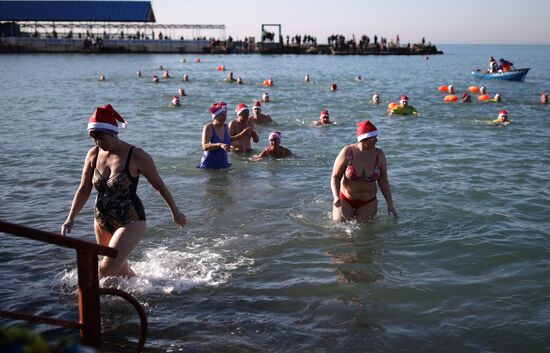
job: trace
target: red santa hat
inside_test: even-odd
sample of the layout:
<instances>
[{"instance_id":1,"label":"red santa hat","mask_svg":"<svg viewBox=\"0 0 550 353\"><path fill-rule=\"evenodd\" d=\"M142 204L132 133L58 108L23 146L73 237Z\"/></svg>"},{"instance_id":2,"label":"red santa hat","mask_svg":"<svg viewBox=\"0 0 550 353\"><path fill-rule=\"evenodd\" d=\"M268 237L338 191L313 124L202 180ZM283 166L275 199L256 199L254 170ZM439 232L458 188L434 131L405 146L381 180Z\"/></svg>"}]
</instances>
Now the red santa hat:
<instances>
[{"instance_id":1,"label":"red santa hat","mask_svg":"<svg viewBox=\"0 0 550 353\"><path fill-rule=\"evenodd\" d=\"M408 97L405 95L404 95L400 97L400 102L402 102L407 101L408 103Z\"/></svg>"},{"instance_id":2,"label":"red santa hat","mask_svg":"<svg viewBox=\"0 0 550 353\"><path fill-rule=\"evenodd\" d=\"M236 112L238 116L241 112L246 111L248 112L249 110L245 103L239 103L235 108L235 112Z\"/></svg>"},{"instance_id":3,"label":"red santa hat","mask_svg":"<svg viewBox=\"0 0 550 353\"><path fill-rule=\"evenodd\" d=\"M320 114L320 118L322 118L326 116L327 117L329 117L329 111L325 109L323 110L321 110Z\"/></svg>"},{"instance_id":4,"label":"red santa hat","mask_svg":"<svg viewBox=\"0 0 550 353\"><path fill-rule=\"evenodd\" d=\"M498 115L499 117L502 116L508 117L508 111L504 109L500 110Z\"/></svg>"},{"instance_id":5,"label":"red santa hat","mask_svg":"<svg viewBox=\"0 0 550 353\"><path fill-rule=\"evenodd\" d=\"M209 110L213 119L220 114L227 111L226 104L225 102L215 102L217 103L213 103Z\"/></svg>"},{"instance_id":6,"label":"red santa hat","mask_svg":"<svg viewBox=\"0 0 550 353\"><path fill-rule=\"evenodd\" d=\"M359 123L357 123L357 131L356 133L358 142L368 138L378 136L378 132L376 127L368 120L366 120Z\"/></svg>"},{"instance_id":7,"label":"red santa hat","mask_svg":"<svg viewBox=\"0 0 550 353\"><path fill-rule=\"evenodd\" d=\"M546 92L542 92L541 91L540 96L546 97L547 95L547 93Z\"/></svg>"},{"instance_id":8,"label":"red santa hat","mask_svg":"<svg viewBox=\"0 0 550 353\"><path fill-rule=\"evenodd\" d=\"M173 105L179 105L180 101L179 96L173 95L175 96L173 96L171 101Z\"/></svg>"},{"instance_id":9,"label":"red santa hat","mask_svg":"<svg viewBox=\"0 0 550 353\"><path fill-rule=\"evenodd\" d=\"M262 109L261 108L261 104L260 101L256 101L253 105L253 110L259 109L258 110Z\"/></svg>"},{"instance_id":10,"label":"red santa hat","mask_svg":"<svg viewBox=\"0 0 550 353\"><path fill-rule=\"evenodd\" d=\"M112 134L118 134L119 130L118 126L118 122L121 122L122 127L126 127L127 123L123 117L117 112L113 108L110 104L100 107L96 108L93 114L90 118L87 127L88 132L93 131L103 131L108 132Z\"/></svg>"}]
</instances>

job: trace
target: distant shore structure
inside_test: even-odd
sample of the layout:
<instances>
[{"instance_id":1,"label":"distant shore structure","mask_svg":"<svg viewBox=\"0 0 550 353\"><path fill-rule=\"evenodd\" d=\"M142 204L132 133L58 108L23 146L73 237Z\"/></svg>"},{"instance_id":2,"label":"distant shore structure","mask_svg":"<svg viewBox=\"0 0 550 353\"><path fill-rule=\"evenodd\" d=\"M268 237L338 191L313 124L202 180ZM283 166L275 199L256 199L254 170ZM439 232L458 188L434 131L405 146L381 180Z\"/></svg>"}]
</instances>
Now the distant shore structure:
<instances>
[{"instance_id":1,"label":"distant shore structure","mask_svg":"<svg viewBox=\"0 0 550 353\"><path fill-rule=\"evenodd\" d=\"M348 40L342 35L334 35L328 38L328 44L318 44L316 38L308 35L284 36L280 24L262 24L261 40L257 42L254 36L246 37L242 40L235 40L230 36L226 38L224 24L193 25L173 24L157 24L151 1L8 1L0 0L0 53L34 52L77 53L184 53L207 54L307 54L354 55L422 55L443 54L435 46L422 40L420 43L401 45L397 34L397 41L375 36L372 42L368 36L364 35L357 42L353 36ZM272 28L278 29L278 36L268 30ZM210 36L204 36L203 32L208 32Z\"/></svg>"}]
</instances>

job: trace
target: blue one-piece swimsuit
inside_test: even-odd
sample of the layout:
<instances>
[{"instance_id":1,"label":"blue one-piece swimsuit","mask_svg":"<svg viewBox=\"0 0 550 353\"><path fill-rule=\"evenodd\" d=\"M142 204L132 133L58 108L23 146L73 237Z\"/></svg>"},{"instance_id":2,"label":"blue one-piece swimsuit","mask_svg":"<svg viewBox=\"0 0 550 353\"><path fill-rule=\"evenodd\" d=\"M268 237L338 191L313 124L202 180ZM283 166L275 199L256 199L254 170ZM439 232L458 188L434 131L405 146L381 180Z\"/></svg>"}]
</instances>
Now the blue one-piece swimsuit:
<instances>
[{"instance_id":1,"label":"blue one-piece swimsuit","mask_svg":"<svg viewBox=\"0 0 550 353\"><path fill-rule=\"evenodd\" d=\"M218 148L208 151L204 151L200 164L197 166L198 168L217 169L221 169L226 168L230 166L228 159L227 152L222 148ZM213 126L211 126L212 132L212 136L209 142L212 143L222 143L230 145L231 143L231 139L228 133L228 128L226 124L224 124L224 137L222 142L216 133Z\"/></svg>"}]
</instances>

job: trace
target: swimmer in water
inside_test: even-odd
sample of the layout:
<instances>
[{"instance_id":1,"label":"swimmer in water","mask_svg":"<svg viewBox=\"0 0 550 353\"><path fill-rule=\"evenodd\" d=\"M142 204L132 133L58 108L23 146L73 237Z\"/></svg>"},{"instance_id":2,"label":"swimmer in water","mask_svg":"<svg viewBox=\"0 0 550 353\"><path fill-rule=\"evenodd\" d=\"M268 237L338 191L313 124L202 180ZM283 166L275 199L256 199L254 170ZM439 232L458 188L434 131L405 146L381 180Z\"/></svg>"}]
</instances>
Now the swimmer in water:
<instances>
[{"instance_id":1,"label":"swimmer in water","mask_svg":"<svg viewBox=\"0 0 550 353\"><path fill-rule=\"evenodd\" d=\"M163 78L166 79L170 78L170 75L168 70L165 70L162 75Z\"/></svg>"},{"instance_id":2,"label":"swimmer in water","mask_svg":"<svg viewBox=\"0 0 550 353\"><path fill-rule=\"evenodd\" d=\"M180 100L178 96L173 96L171 102L173 106L180 106Z\"/></svg>"},{"instance_id":3,"label":"swimmer in water","mask_svg":"<svg viewBox=\"0 0 550 353\"><path fill-rule=\"evenodd\" d=\"M464 103L471 103L472 101L471 95L469 93L465 93L462 95L461 102Z\"/></svg>"},{"instance_id":4,"label":"swimmer in water","mask_svg":"<svg viewBox=\"0 0 550 353\"><path fill-rule=\"evenodd\" d=\"M242 84L244 83L241 77L239 75L236 80L237 85L238 84Z\"/></svg>"},{"instance_id":5,"label":"swimmer in water","mask_svg":"<svg viewBox=\"0 0 550 353\"><path fill-rule=\"evenodd\" d=\"M184 74L182 78L183 81L189 81L189 75L188 74Z\"/></svg>"},{"instance_id":6,"label":"swimmer in water","mask_svg":"<svg viewBox=\"0 0 550 353\"><path fill-rule=\"evenodd\" d=\"M261 111L261 103L257 100L253 105L253 114L251 118L251 119L254 123L261 124L265 124L270 123L273 121L270 115L263 114Z\"/></svg>"},{"instance_id":7,"label":"swimmer in water","mask_svg":"<svg viewBox=\"0 0 550 353\"><path fill-rule=\"evenodd\" d=\"M304 78L304 82L308 83L309 81L310 83L310 78L309 74L306 74Z\"/></svg>"},{"instance_id":8,"label":"swimmer in water","mask_svg":"<svg viewBox=\"0 0 550 353\"><path fill-rule=\"evenodd\" d=\"M106 79L105 75L104 74L100 74L98 78L98 81L105 81Z\"/></svg>"},{"instance_id":9,"label":"swimmer in water","mask_svg":"<svg viewBox=\"0 0 550 353\"><path fill-rule=\"evenodd\" d=\"M354 80L357 81L361 81L362 79L363 78L359 75L357 76L355 76Z\"/></svg>"},{"instance_id":10,"label":"swimmer in water","mask_svg":"<svg viewBox=\"0 0 550 353\"><path fill-rule=\"evenodd\" d=\"M137 70L135 75L137 79L138 78L141 78L142 76L142 72L139 70Z\"/></svg>"},{"instance_id":11,"label":"swimmer in water","mask_svg":"<svg viewBox=\"0 0 550 353\"><path fill-rule=\"evenodd\" d=\"M185 90L183 88L179 88L178 91L178 95L181 96L186 96Z\"/></svg>"},{"instance_id":12,"label":"swimmer in water","mask_svg":"<svg viewBox=\"0 0 550 353\"><path fill-rule=\"evenodd\" d=\"M512 123L512 121L508 119L508 114L507 110L501 109L499 112L497 119L493 120L494 121L490 122L498 127L503 127L508 125Z\"/></svg>"},{"instance_id":13,"label":"swimmer in water","mask_svg":"<svg viewBox=\"0 0 550 353\"><path fill-rule=\"evenodd\" d=\"M337 90L337 85L336 83L332 83L330 86L331 91L333 91L333 92Z\"/></svg>"},{"instance_id":14,"label":"swimmer in water","mask_svg":"<svg viewBox=\"0 0 550 353\"><path fill-rule=\"evenodd\" d=\"M157 75L153 75L152 79L152 83L158 83L160 82L158 77Z\"/></svg>"},{"instance_id":15,"label":"swimmer in water","mask_svg":"<svg viewBox=\"0 0 550 353\"><path fill-rule=\"evenodd\" d=\"M454 94L455 92L454 86L452 84L448 86L448 93L450 94Z\"/></svg>"},{"instance_id":16,"label":"swimmer in water","mask_svg":"<svg viewBox=\"0 0 550 353\"><path fill-rule=\"evenodd\" d=\"M344 146L334 162L331 181L331 187L333 199L333 221L338 222L355 219L361 223L372 219L377 213L378 208L377 193L377 184L381 191L386 201L388 213L397 219L397 213L394 207L388 177L386 160L384 152L376 147L378 132L375 126L368 119L357 124L357 143Z\"/></svg>"},{"instance_id":17,"label":"swimmer in water","mask_svg":"<svg viewBox=\"0 0 550 353\"><path fill-rule=\"evenodd\" d=\"M380 95L378 93L374 93L371 100L371 104L375 104L376 105L380 104Z\"/></svg>"},{"instance_id":18,"label":"swimmer in water","mask_svg":"<svg viewBox=\"0 0 550 353\"><path fill-rule=\"evenodd\" d=\"M328 110L325 109L321 111L320 114L319 120L315 121L315 125L317 126L332 125L335 123L330 120L330 119Z\"/></svg>"},{"instance_id":19,"label":"swimmer in water","mask_svg":"<svg viewBox=\"0 0 550 353\"><path fill-rule=\"evenodd\" d=\"M290 157L293 154L290 150L282 146L281 145L281 132L271 132L268 138L269 142L269 146L263 150L257 155L252 157L253 160L258 160L265 157L280 158Z\"/></svg>"},{"instance_id":20,"label":"swimmer in water","mask_svg":"<svg viewBox=\"0 0 550 353\"><path fill-rule=\"evenodd\" d=\"M479 94L482 95L488 94L487 93L487 91L485 87L483 86L481 86L479 90Z\"/></svg>"},{"instance_id":21,"label":"swimmer in water","mask_svg":"<svg viewBox=\"0 0 550 353\"><path fill-rule=\"evenodd\" d=\"M225 79L224 80L224 81L229 82L235 82L236 80L233 76L233 72L229 72Z\"/></svg>"},{"instance_id":22,"label":"swimmer in water","mask_svg":"<svg viewBox=\"0 0 550 353\"><path fill-rule=\"evenodd\" d=\"M548 104L548 95L544 92L543 91L540 95L539 102L540 100L540 104L544 105Z\"/></svg>"},{"instance_id":23,"label":"swimmer in water","mask_svg":"<svg viewBox=\"0 0 550 353\"><path fill-rule=\"evenodd\" d=\"M498 92L491 101L494 102L499 102L503 101L501 99L501 96Z\"/></svg>"},{"instance_id":24,"label":"swimmer in water","mask_svg":"<svg viewBox=\"0 0 550 353\"><path fill-rule=\"evenodd\" d=\"M400 104L396 106L391 109L389 114L392 115L413 115L418 116L419 114L416 109L408 104L408 98L406 95L402 95L400 99Z\"/></svg>"},{"instance_id":25,"label":"swimmer in water","mask_svg":"<svg viewBox=\"0 0 550 353\"><path fill-rule=\"evenodd\" d=\"M266 92L265 91L262 95L262 101L265 102L269 102L271 101L268 93Z\"/></svg>"},{"instance_id":26,"label":"swimmer in water","mask_svg":"<svg viewBox=\"0 0 550 353\"><path fill-rule=\"evenodd\" d=\"M233 120L229 123L229 132L231 139L231 150L235 152L248 152L252 151L250 139L252 139L255 143L259 143L259 137L254 127L254 123L249 117L249 109L245 104L241 103L236 106L235 111L237 114L237 118Z\"/></svg>"},{"instance_id":27,"label":"swimmer in water","mask_svg":"<svg viewBox=\"0 0 550 353\"><path fill-rule=\"evenodd\" d=\"M69 213L61 228L61 235L65 236L72 231L76 217L85 205L94 186L98 191L95 203L95 213L94 229L97 243L119 250L116 258L104 256L99 266L99 277L116 276L132 277L136 275L129 265L127 259L131 252L139 243L145 234L146 222L144 207L136 193L140 174L144 176L154 189L158 191L171 211L172 218L178 227L185 227L187 218L179 210L170 192L159 175L152 158L145 151L118 138L119 124L126 125L126 120L109 105L98 107L90 118L87 126L88 134L95 144L88 150L81 176L80 184L73 198Z\"/></svg>"}]
</instances>

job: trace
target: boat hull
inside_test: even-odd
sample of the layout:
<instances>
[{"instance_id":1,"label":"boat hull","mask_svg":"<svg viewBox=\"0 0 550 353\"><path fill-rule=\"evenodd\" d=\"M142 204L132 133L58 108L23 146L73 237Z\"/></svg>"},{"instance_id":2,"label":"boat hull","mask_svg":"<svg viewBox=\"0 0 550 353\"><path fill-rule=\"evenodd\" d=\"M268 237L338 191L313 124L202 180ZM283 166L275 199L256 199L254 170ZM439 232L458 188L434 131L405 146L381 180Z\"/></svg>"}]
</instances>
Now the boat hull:
<instances>
[{"instance_id":1,"label":"boat hull","mask_svg":"<svg viewBox=\"0 0 550 353\"><path fill-rule=\"evenodd\" d=\"M487 73L489 72L478 70L470 72L475 77L480 79L495 80L500 80L519 81L523 81L530 69L528 68L523 68L521 69L516 69L504 72L492 73Z\"/></svg>"}]
</instances>

